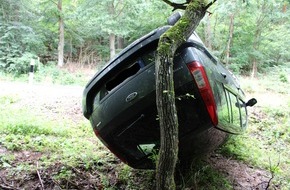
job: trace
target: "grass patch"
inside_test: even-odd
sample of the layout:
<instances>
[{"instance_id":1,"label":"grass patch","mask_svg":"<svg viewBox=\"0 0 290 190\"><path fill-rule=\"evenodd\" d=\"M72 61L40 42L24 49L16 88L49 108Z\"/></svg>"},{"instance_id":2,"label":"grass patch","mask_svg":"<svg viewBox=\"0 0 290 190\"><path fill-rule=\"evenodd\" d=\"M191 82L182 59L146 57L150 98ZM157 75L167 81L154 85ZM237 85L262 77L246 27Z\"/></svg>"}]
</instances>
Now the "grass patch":
<instances>
[{"instance_id":1,"label":"grass patch","mask_svg":"<svg viewBox=\"0 0 290 190\"><path fill-rule=\"evenodd\" d=\"M34 73L34 78L33 82L36 83L56 84L65 85L78 85L85 86L88 81L93 75L96 72L92 72L92 68L80 68L80 66L76 64L65 65L63 68L59 68L55 63L49 63L51 64L44 65L40 64L36 66L36 69ZM16 75L12 73L5 73L2 71L0 71L0 80L23 82L28 82L29 80L29 74L21 74Z\"/></svg>"},{"instance_id":2,"label":"grass patch","mask_svg":"<svg viewBox=\"0 0 290 190\"><path fill-rule=\"evenodd\" d=\"M16 95L6 95L0 96L0 151L5 151L5 154L0 154L0 171L6 171L9 178L19 177L19 182L23 182L23 176L37 180L36 170L41 173L41 177L51 183L59 184L56 188L69 189L83 188L100 189L154 189L154 171L135 170L122 163L105 148L95 136L88 121L74 123L67 119L60 118L56 120L52 120L40 114L26 106L21 107L17 104L21 102L21 94ZM250 108L249 126L245 135L234 136L218 151L227 157L236 159L255 167L267 170L273 174L272 187L280 189L289 189L290 185L290 126L290 103L289 96L290 92L287 74L279 73L268 78L264 77L258 80L252 80L248 78L241 78L246 94L250 94L258 100L258 104L254 108ZM188 173L180 177L177 184L179 189L193 188L198 189L233 189L232 183L220 172L205 164L195 164L199 166L191 169ZM61 84L71 84L71 76L62 78L63 73L55 68L43 68L43 73L35 73L35 80ZM30 157L34 153L41 154L36 158ZM88 188L87 184L95 184Z\"/></svg>"},{"instance_id":3,"label":"grass patch","mask_svg":"<svg viewBox=\"0 0 290 190\"><path fill-rule=\"evenodd\" d=\"M6 154L0 153L0 170L5 172L6 180L13 180L15 184L19 183L23 184L23 179L34 179L38 181L36 171L40 172L43 179L47 181L46 187L50 187L50 184L57 184L56 188L67 189L74 189L84 187L88 184L96 184L89 188L116 189L120 189L120 187L132 187L137 190L139 183L134 185L134 180L143 175L135 173L133 169L128 168L127 172L121 168L126 166L120 163L100 142L95 136L91 127L88 121L81 121L77 123L61 118L57 120L52 120L26 107L19 109L19 102L21 106L21 98L13 95L0 96L0 150ZM28 189L35 185L29 184L29 180L26 181ZM127 174L133 177L127 176L130 180L124 181ZM33 155L39 155L34 158ZM121 174L119 178L119 170Z\"/></svg>"},{"instance_id":4,"label":"grass patch","mask_svg":"<svg viewBox=\"0 0 290 190\"><path fill-rule=\"evenodd\" d=\"M0 99L0 109L2 110L0 113L0 145L10 151L35 151L44 153L48 157L42 161L50 164L56 161L60 161L72 163L75 163L79 160L84 160L95 159L96 154L96 147L100 149L103 147L95 137L91 128L88 122L81 122L77 124L67 120L50 120L47 118L38 114L27 108L20 108L14 107L14 104L18 102L18 98L3 96Z\"/></svg>"},{"instance_id":5,"label":"grass patch","mask_svg":"<svg viewBox=\"0 0 290 190\"><path fill-rule=\"evenodd\" d=\"M233 189L232 183L222 174L218 171L213 168L207 163L200 160L196 160L198 161L195 161L193 167L191 167L189 171L183 172L183 171L180 173L178 189L185 189L189 188L191 189L210 190L228 189L227 190Z\"/></svg>"},{"instance_id":6,"label":"grass patch","mask_svg":"<svg viewBox=\"0 0 290 190\"><path fill-rule=\"evenodd\" d=\"M248 128L246 134L239 136L233 136L224 147L219 150L224 155L238 159L257 167L265 169L271 172L274 178L271 183L282 189L289 189L290 185L290 155L289 151L290 147L290 116L289 83L285 82L285 80L279 80L279 75L275 75L268 78L263 77L263 80L252 80L246 79L243 81L247 88L248 94L268 94L268 99L263 100L263 97L259 103L259 97L256 97L258 100L257 106L251 110ZM272 97L278 94L279 99Z\"/></svg>"}]
</instances>

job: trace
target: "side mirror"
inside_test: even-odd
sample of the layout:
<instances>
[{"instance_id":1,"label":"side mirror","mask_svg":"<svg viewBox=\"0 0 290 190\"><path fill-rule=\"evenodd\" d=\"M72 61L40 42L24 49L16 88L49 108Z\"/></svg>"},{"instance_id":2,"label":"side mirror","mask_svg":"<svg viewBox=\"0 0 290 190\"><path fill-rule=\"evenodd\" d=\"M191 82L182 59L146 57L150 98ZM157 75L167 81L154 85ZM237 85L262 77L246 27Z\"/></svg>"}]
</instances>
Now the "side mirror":
<instances>
[{"instance_id":1,"label":"side mirror","mask_svg":"<svg viewBox=\"0 0 290 190\"><path fill-rule=\"evenodd\" d=\"M253 106L257 103L257 100L254 98L250 99L246 104L246 108L248 106L252 107Z\"/></svg>"}]
</instances>

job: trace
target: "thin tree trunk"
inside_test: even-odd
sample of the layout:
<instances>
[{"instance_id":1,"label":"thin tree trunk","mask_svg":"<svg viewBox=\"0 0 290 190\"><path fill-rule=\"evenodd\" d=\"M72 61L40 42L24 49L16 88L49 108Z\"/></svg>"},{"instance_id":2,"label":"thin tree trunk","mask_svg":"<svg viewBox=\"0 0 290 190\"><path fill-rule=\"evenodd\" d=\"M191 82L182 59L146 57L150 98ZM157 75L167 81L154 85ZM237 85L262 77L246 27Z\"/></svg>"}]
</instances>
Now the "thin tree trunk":
<instances>
[{"instance_id":1,"label":"thin tree trunk","mask_svg":"<svg viewBox=\"0 0 290 190\"><path fill-rule=\"evenodd\" d=\"M83 55L83 49L81 45L79 52L79 54L78 58L79 56L78 61L80 63L82 63Z\"/></svg>"},{"instance_id":2,"label":"thin tree trunk","mask_svg":"<svg viewBox=\"0 0 290 190\"><path fill-rule=\"evenodd\" d=\"M70 39L70 57L72 61L73 59L73 50L72 37Z\"/></svg>"},{"instance_id":3,"label":"thin tree trunk","mask_svg":"<svg viewBox=\"0 0 290 190\"><path fill-rule=\"evenodd\" d=\"M236 16L232 13L230 16L230 20L229 31L229 38L227 43L226 54L226 58L225 63L226 61L226 66L227 68L229 64L230 54L230 49L232 41L234 29L234 16Z\"/></svg>"},{"instance_id":4,"label":"thin tree trunk","mask_svg":"<svg viewBox=\"0 0 290 190\"><path fill-rule=\"evenodd\" d=\"M110 52L110 59L112 59L115 55L116 50L115 49L115 35L114 34L110 34L109 36L109 40Z\"/></svg>"},{"instance_id":5,"label":"thin tree trunk","mask_svg":"<svg viewBox=\"0 0 290 190\"><path fill-rule=\"evenodd\" d=\"M119 36L117 38L117 49L123 49L124 47L124 38Z\"/></svg>"},{"instance_id":6,"label":"thin tree trunk","mask_svg":"<svg viewBox=\"0 0 290 190\"><path fill-rule=\"evenodd\" d=\"M109 35L109 41L110 55L110 59L112 59L115 55L116 50L115 45L115 41L116 37L115 34L111 33ZM115 14L115 12L114 1L110 1L109 4L109 12L113 17Z\"/></svg>"},{"instance_id":7,"label":"thin tree trunk","mask_svg":"<svg viewBox=\"0 0 290 190\"><path fill-rule=\"evenodd\" d=\"M255 58L253 59L252 72L251 77L254 78L257 76L257 60Z\"/></svg>"},{"instance_id":8,"label":"thin tree trunk","mask_svg":"<svg viewBox=\"0 0 290 190\"><path fill-rule=\"evenodd\" d=\"M258 52L259 51L259 47L261 35L261 29L259 28L257 28L255 32L254 40L253 44L253 48L254 52ZM252 78L253 78L257 77L258 69L258 61L255 56L254 54L252 57Z\"/></svg>"},{"instance_id":9,"label":"thin tree trunk","mask_svg":"<svg viewBox=\"0 0 290 190\"><path fill-rule=\"evenodd\" d=\"M206 0L194 0L196 1L191 1L187 7L185 12L181 19L171 28L161 36L158 46L158 54L156 60L156 100L159 119L160 127L160 149L157 163L156 180L156 188L160 190L176 189L174 177L176 164L178 157L178 121L175 103L175 97L173 75L173 58L176 50L192 33L196 28L201 20L204 16L208 7ZM164 0L164 2L169 4L172 2Z\"/></svg>"},{"instance_id":10,"label":"thin tree trunk","mask_svg":"<svg viewBox=\"0 0 290 190\"><path fill-rule=\"evenodd\" d=\"M212 39L211 24L210 19L210 15L206 16L206 29L204 30L205 32L205 43L206 47L210 49L211 51L212 49L212 42L211 44Z\"/></svg>"},{"instance_id":11,"label":"thin tree trunk","mask_svg":"<svg viewBox=\"0 0 290 190\"><path fill-rule=\"evenodd\" d=\"M253 44L253 48L254 52L260 51L259 50L259 46L261 34L261 31L258 27L255 32L254 40ZM252 76L250 77L254 78L257 77L258 69L258 61L255 56L252 56Z\"/></svg>"},{"instance_id":12,"label":"thin tree trunk","mask_svg":"<svg viewBox=\"0 0 290 190\"><path fill-rule=\"evenodd\" d=\"M57 7L58 5L59 17L59 35L58 52L58 66L61 67L62 67L64 63L63 58L64 60L64 24L62 12L62 0L58 0L58 4Z\"/></svg>"},{"instance_id":13,"label":"thin tree trunk","mask_svg":"<svg viewBox=\"0 0 290 190\"><path fill-rule=\"evenodd\" d=\"M282 8L282 12L285 13L286 13L287 9L287 3L285 2Z\"/></svg>"},{"instance_id":14,"label":"thin tree trunk","mask_svg":"<svg viewBox=\"0 0 290 190\"><path fill-rule=\"evenodd\" d=\"M258 60L256 56L256 55L259 51L260 46L261 42L261 39L263 28L266 28L267 22L265 19L266 19L267 15L267 2L265 1L263 1L261 7L260 14L257 19L256 22L256 27L253 42L253 52L256 54L252 55L251 62L252 60L252 78L253 78L257 77L258 71L259 58Z\"/></svg>"}]
</instances>

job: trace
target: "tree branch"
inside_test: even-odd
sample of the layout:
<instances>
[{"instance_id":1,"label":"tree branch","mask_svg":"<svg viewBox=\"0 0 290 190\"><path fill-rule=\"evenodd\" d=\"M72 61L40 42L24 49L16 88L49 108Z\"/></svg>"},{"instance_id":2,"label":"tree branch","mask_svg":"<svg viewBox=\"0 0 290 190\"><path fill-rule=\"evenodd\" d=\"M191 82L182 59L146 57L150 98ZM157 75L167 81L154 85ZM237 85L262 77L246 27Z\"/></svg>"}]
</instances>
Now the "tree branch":
<instances>
[{"instance_id":1,"label":"tree branch","mask_svg":"<svg viewBox=\"0 0 290 190\"><path fill-rule=\"evenodd\" d=\"M58 3L52 0L49 0L56 5L58 5Z\"/></svg>"},{"instance_id":2,"label":"tree branch","mask_svg":"<svg viewBox=\"0 0 290 190\"><path fill-rule=\"evenodd\" d=\"M44 190L44 185L42 179L40 175L40 173L38 169L38 162L35 164L37 164L37 168L36 171L41 185L41 190Z\"/></svg>"},{"instance_id":3,"label":"tree branch","mask_svg":"<svg viewBox=\"0 0 290 190\"><path fill-rule=\"evenodd\" d=\"M214 0L210 2L205 8L205 10L206 10L216 2L218 0Z\"/></svg>"},{"instance_id":4,"label":"tree branch","mask_svg":"<svg viewBox=\"0 0 290 190\"><path fill-rule=\"evenodd\" d=\"M165 3L173 7L173 11L177 9L180 9L185 10L187 6L190 1L191 0L186 0L186 2L184 3L176 3L172 2L169 0L163 0Z\"/></svg>"},{"instance_id":5,"label":"tree branch","mask_svg":"<svg viewBox=\"0 0 290 190\"><path fill-rule=\"evenodd\" d=\"M180 9L185 10L189 3L195 0L186 0L186 2L184 3L176 3L172 2L169 0L163 0L165 3L173 7L173 11L177 9ZM216 2L218 0L214 0L210 2L205 8L205 10L206 10Z\"/></svg>"}]
</instances>

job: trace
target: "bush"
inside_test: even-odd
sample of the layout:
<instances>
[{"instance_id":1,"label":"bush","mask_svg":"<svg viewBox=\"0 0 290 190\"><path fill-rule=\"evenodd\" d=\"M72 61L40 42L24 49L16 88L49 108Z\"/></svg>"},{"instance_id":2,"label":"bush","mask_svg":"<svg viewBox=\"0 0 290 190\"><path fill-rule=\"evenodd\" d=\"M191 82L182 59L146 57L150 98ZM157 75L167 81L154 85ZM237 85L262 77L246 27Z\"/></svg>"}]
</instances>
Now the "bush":
<instances>
[{"instance_id":1,"label":"bush","mask_svg":"<svg viewBox=\"0 0 290 190\"><path fill-rule=\"evenodd\" d=\"M284 83L288 83L288 81L287 74L285 72L281 72L279 75L280 81Z\"/></svg>"},{"instance_id":2,"label":"bush","mask_svg":"<svg viewBox=\"0 0 290 190\"><path fill-rule=\"evenodd\" d=\"M5 71L9 73L11 73L17 76L21 75L22 74L27 74L29 72L30 64L30 63L33 58L34 60L36 56L30 53L25 52L22 56L18 57L12 57L7 59L7 64L5 66Z\"/></svg>"},{"instance_id":3,"label":"bush","mask_svg":"<svg viewBox=\"0 0 290 190\"><path fill-rule=\"evenodd\" d=\"M77 84L81 85L85 85L87 82L87 80L84 74L82 74L70 72L64 68L58 68L55 62L51 62L44 65L43 66L40 62L37 66L36 64L36 71L34 77L35 75L35 81L40 82L55 84L68 85Z\"/></svg>"},{"instance_id":4,"label":"bush","mask_svg":"<svg viewBox=\"0 0 290 190\"><path fill-rule=\"evenodd\" d=\"M0 22L0 34L1 38L0 43L0 69L7 73L11 73L14 75L18 75L25 74L29 72L29 68L30 60L36 57L35 55L42 53L46 50L44 45L31 27L19 22L10 22L6 23L4 22Z\"/></svg>"}]
</instances>

